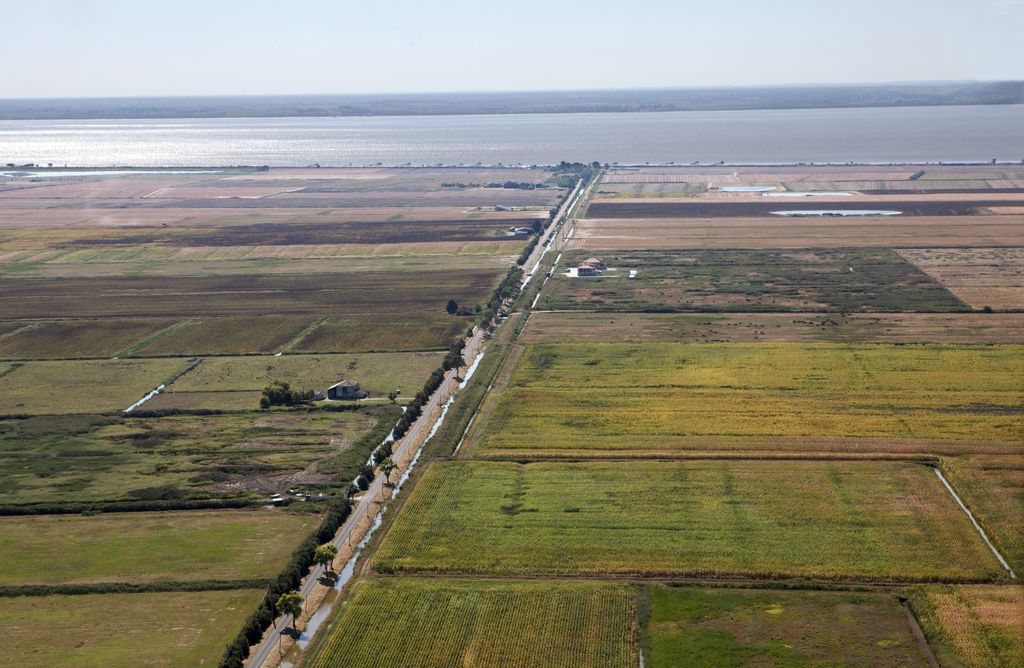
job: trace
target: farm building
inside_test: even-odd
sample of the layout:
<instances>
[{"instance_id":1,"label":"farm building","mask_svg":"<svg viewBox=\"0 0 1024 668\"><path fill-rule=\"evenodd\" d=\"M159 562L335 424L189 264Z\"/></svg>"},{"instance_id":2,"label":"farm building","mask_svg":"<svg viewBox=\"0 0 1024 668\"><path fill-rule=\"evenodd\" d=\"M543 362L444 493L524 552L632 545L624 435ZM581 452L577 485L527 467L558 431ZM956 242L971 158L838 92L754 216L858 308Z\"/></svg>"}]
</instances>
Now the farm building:
<instances>
[{"instance_id":1,"label":"farm building","mask_svg":"<svg viewBox=\"0 0 1024 668\"><path fill-rule=\"evenodd\" d=\"M591 257L583 261L578 265L576 275L581 277L586 276L599 276L607 267L603 261L598 258Z\"/></svg>"},{"instance_id":2,"label":"farm building","mask_svg":"<svg viewBox=\"0 0 1024 668\"><path fill-rule=\"evenodd\" d=\"M529 235L533 233L533 229L530 227L510 227L509 230L511 234L519 236L524 236Z\"/></svg>"},{"instance_id":3,"label":"farm building","mask_svg":"<svg viewBox=\"0 0 1024 668\"><path fill-rule=\"evenodd\" d=\"M357 381L349 379L340 382L328 388L327 394L327 398L331 400L355 400L364 398L368 396L367 392L361 390Z\"/></svg>"}]
</instances>

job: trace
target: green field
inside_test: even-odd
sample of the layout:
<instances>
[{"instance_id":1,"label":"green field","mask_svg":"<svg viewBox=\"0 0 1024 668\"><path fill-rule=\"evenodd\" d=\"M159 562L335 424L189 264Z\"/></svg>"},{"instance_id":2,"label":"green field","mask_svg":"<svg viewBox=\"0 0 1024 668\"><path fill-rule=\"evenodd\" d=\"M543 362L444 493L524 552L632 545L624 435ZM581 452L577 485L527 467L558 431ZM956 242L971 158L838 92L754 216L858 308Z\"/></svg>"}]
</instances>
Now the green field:
<instances>
[{"instance_id":1,"label":"green field","mask_svg":"<svg viewBox=\"0 0 1024 668\"><path fill-rule=\"evenodd\" d=\"M1020 409L1024 393L1024 349L1020 346L765 344L711 344L647 343L643 344L544 344L528 347L490 419L478 448L484 453L545 453L581 456L612 452L671 452L713 449L717 439L737 439L728 449L757 449L813 451L822 438L846 438L846 448L879 450L877 439L920 440L919 452L944 441L1016 448L1024 438L1024 423Z\"/></svg>"},{"instance_id":2,"label":"green field","mask_svg":"<svg viewBox=\"0 0 1024 668\"><path fill-rule=\"evenodd\" d=\"M1013 668L1024 665L1024 629L1022 625L1022 612L1024 608L1024 589L1018 585L1006 586L939 586L917 587L909 591L909 601L930 645L942 665L969 668Z\"/></svg>"},{"instance_id":3,"label":"green field","mask_svg":"<svg viewBox=\"0 0 1024 668\"><path fill-rule=\"evenodd\" d=\"M3 504L112 501L141 498L254 493L268 494L299 485L295 479L275 481L275 477L294 475L316 462L318 473L323 462L337 460L330 470L333 483L351 480L376 444L357 444L361 436L380 419L392 425L399 415L397 406L376 406L354 411L277 412L212 415L180 415L155 418L86 415L40 416L19 420L0 420L0 485L6 492Z\"/></svg>"},{"instance_id":4,"label":"green field","mask_svg":"<svg viewBox=\"0 0 1024 668\"><path fill-rule=\"evenodd\" d=\"M152 666L191 668L202 665L214 665L263 595L263 590L244 589L220 591L0 598L4 642L0 644L0 664L35 668L103 666L109 668L132 668Z\"/></svg>"},{"instance_id":5,"label":"green field","mask_svg":"<svg viewBox=\"0 0 1024 668\"><path fill-rule=\"evenodd\" d=\"M360 384L361 389L370 393L371 397L386 398L389 392L398 389L403 397L415 395L431 372L441 365L443 354L439 352L413 353L369 353L332 355L322 354L300 355L217 357L205 358L197 367L181 377L167 389L166 396L153 401L152 408L168 407L169 402L186 401L188 407L232 410L257 408L262 388L276 380L288 382L294 388L326 391L328 387L344 379L356 379Z\"/></svg>"},{"instance_id":6,"label":"green field","mask_svg":"<svg viewBox=\"0 0 1024 668\"><path fill-rule=\"evenodd\" d=\"M848 592L745 590L674 588L655 586L650 588L651 614L646 627L645 664L657 668L673 668L679 666L700 666L710 668L730 668L736 666L791 666L833 668L844 666L925 666L926 659L897 600L891 595Z\"/></svg>"},{"instance_id":7,"label":"green field","mask_svg":"<svg viewBox=\"0 0 1024 668\"><path fill-rule=\"evenodd\" d=\"M21 363L14 370L0 376L0 401L4 402L0 413L11 415L31 414L95 413L122 411L186 366L188 359L152 359L138 360L120 359L116 360L49 361L33 361Z\"/></svg>"},{"instance_id":8,"label":"green field","mask_svg":"<svg viewBox=\"0 0 1024 668\"><path fill-rule=\"evenodd\" d=\"M558 666L567 668L580 666L625 668L637 664L634 630L636 625L636 593L632 587L603 583L567 582L535 582L385 578L361 583L333 623L330 637L314 665L324 668L341 665L391 667L505 666L510 667Z\"/></svg>"},{"instance_id":9,"label":"green field","mask_svg":"<svg viewBox=\"0 0 1024 668\"><path fill-rule=\"evenodd\" d=\"M541 309L577 309L611 311L952 311L970 309L943 286L890 249L852 249L814 249L789 251L745 250L617 251L600 255L610 269L599 277L570 278L558 270L549 282L539 304ZM567 251L561 267L574 267L594 251ZM636 278L628 278L629 269L638 271Z\"/></svg>"},{"instance_id":10,"label":"green field","mask_svg":"<svg viewBox=\"0 0 1024 668\"><path fill-rule=\"evenodd\" d=\"M313 515L295 515L280 511L260 510L234 510L230 511L171 511L147 513L113 513L94 516L56 515L0 518L0 532L5 537L0 546L0 584L11 585L109 582L130 582L269 579L277 574L299 542L317 526L319 518Z\"/></svg>"},{"instance_id":11,"label":"green field","mask_svg":"<svg viewBox=\"0 0 1024 668\"><path fill-rule=\"evenodd\" d=\"M964 515L929 468L918 464L866 462L768 462L764 461L547 463L527 464L451 460L430 465L376 553L375 566L379 572L433 572L487 574L613 574L648 576L737 576L761 578L808 578L910 581L1001 579L1003 571Z\"/></svg>"}]
</instances>

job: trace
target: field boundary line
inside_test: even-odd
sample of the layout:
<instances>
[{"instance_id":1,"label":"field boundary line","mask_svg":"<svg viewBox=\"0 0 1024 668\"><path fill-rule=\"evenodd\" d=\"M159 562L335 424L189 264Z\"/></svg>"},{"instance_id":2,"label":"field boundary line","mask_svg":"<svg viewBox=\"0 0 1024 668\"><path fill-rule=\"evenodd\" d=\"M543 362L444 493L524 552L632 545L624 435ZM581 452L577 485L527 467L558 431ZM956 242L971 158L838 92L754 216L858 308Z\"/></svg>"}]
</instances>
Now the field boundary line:
<instances>
[{"instance_id":1,"label":"field boundary line","mask_svg":"<svg viewBox=\"0 0 1024 668\"><path fill-rule=\"evenodd\" d=\"M928 663L930 668L941 668L941 664L938 661L927 640L922 628L907 599L900 597L899 604L905 615L912 634L922 651Z\"/></svg>"},{"instance_id":2,"label":"field boundary line","mask_svg":"<svg viewBox=\"0 0 1024 668\"><path fill-rule=\"evenodd\" d=\"M696 452L692 454L683 453L677 456L661 454L657 455L642 454L632 457L617 454L605 457L592 457L576 455L530 455L524 452L488 455L485 450L481 455L473 458L483 461L503 463L546 463L555 461L570 463L626 463L649 462L710 461L827 461L912 463L932 467L940 462L938 455L920 454L895 455L882 453L837 453L833 456L825 453L736 453Z\"/></svg>"},{"instance_id":3,"label":"field boundary line","mask_svg":"<svg viewBox=\"0 0 1024 668\"><path fill-rule=\"evenodd\" d=\"M274 356L279 356L290 351L297 346L322 325L330 320L329 316L322 316L309 324L304 328L282 347Z\"/></svg>"},{"instance_id":4,"label":"field boundary line","mask_svg":"<svg viewBox=\"0 0 1024 668\"><path fill-rule=\"evenodd\" d=\"M434 570L376 570L370 562L371 571L378 577L441 579L494 580L564 580L597 581L645 585L655 583L677 586L798 590L815 590L870 591L876 589L891 590L926 585L991 585L997 583L990 577L941 577L918 579L899 578L879 579L839 576L833 579L821 577L771 573L748 575L740 573L654 573L648 574L603 572L599 573L517 573L503 574L487 572L478 572Z\"/></svg>"},{"instance_id":5,"label":"field boundary line","mask_svg":"<svg viewBox=\"0 0 1024 668\"><path fill-rule=\"evenodd\" d=\"M32 321L18 327L8 332L0 334L0 341L3 341L14 336L39 328L43 323L39 321Z\"/></svg>"},{"instance_id":6,"label":"field boundary line","mask_svg":"<svg viewBox=\"0 0 1024 668\"><path fill-rule=\"evenodd\" d=\"M187 317L152 333L122 350L115 353L112 358L117 359L123 356L130 356L134 353L161 338L195 321L197 317Z\"/></svg>"},{"instance_id":7,"label":"field boundary line","mask_svg":"<svg viewBox=\"0 0 1024 668\"><path fill-rule=\"evenodd\" d=\"M120 581L85 583L67 583L51 585L36 584L16 585L0 585L0 598L35 597L57 595L68 596L114 594L129 594L183 592L221 591L245 589L265 589L269 580L265 578L234 580L159 581L135 583Z\"/></svg>"},{"instance_id":8,"label":"field boundary line","mask_svg":"<svg viewBox=\"0 0 1024 668\"><path fill-rule=\"evenodd\" d=\"M939 468L933 468L936 475L950 494L967 516L977 531L1011 579L1017 580L1017 576L987 535L970 510L962 500L951 485L944 476Z\"/></svg>"}]
</instances>

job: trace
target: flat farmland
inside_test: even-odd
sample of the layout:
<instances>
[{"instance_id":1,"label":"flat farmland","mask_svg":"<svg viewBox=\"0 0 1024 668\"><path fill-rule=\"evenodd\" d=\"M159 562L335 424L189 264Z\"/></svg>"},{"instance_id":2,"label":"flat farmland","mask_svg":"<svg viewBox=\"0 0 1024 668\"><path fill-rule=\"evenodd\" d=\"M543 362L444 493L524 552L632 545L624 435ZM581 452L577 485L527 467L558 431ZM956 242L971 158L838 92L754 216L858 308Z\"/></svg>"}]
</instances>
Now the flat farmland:
<instances>
[{"instance_id":1,"label":"flat farmland","mask_svg":"<svg viewBox=\"0 0 1024 668\"><path fill-rule=\"evenodd\" d=\"M1024 609L1024 588L1015 585L1009 586L976 585L972 586L934 586L913 588L909 597L912 606L926 636L942 665L963 666L970 668L1010 668L1024 664L1024 632L1021 628L1022 613Z\"/></svg>"},{"instance_id":2,"label":"flat farmland","mask_svg":"<svg viewBox=\"0 0 1024 668\"><path fill-rule=\"evenodd\" d=\"M986 314L906 313L726 313L708 314L549 312L532 312L518 341L526 344L563 342L596 343L675 341L691 343L816 342L839 343L1001 343L1024 344L1024 314L1014 313Z\"/></svg>"},{"instance_id":3,"label":"flat farmland","mask_svg":"<svg viewBox=\"0 0 1024 668\"><path fill-rule=\"evenodd\" d=\"M329 630L331 635L314 665L323 667L347 664L387 667L416 666L442 667L468 665L521 667L544 666L576 667L584 666L625 668L636 664L638 657L636 642L637 600L634 588L622 585L584 582L547 582L380 578L359 584Z\"/></svg>"},{"instance_id":4,"label":"flat farmland","mask_svg":"<svg viewBox=\"0 0 1024 668\"><path fill-rule=\"evenodd\" d=\"M165 393L169 401L188 399L188 395L199 394L203 400L195 402L195 407L225 409L250 408L256 410L262 388L277 380L287 382L296 388L326 391L329 386L348 378L359 380L361 388L378 399L397 389L403 397L414 395L433 370L440 367L443 356L440 352L418 352L414 353L374 353L331 355L310 354L306 355L213 357L205 358L197 366L170 385ZM161 402L154 401L153 407L160 408Z\"/></svg>"},{"instance_id":5,"label":"flat farmland","mask_svg":"<svg viewBox=\"0 0 1024 668\"><path fill-rule=\"evenodd\" d=\"M309 275L351 273L370 271L421 271L457 269L472 270L492 270L510 266L522 251L523 239L511 240L390 244L344 244L261 246L197 247L141 246L125 248L100 248L85 250L28 250L0 252L0 273L19 278L50 278L146 276L207 276L253 274L300 274Z\"/></svg>"},{"instance_id":6,"label":"flat farmland","mask_svg":"<svg viewBox=\"0 0 1024 668\"><path fill-rule=\"evenodd\" d=\"M0 648L0 664L27 667L49 668L53 666L104 666L112 668L136 668L143 665L189 668L210 663L236 635L264 594L262 588L222 591L119 594L0 598L0 612L5 639Z\"/></svg>"},{"instance_id":7,"label":"flat farmland","mask_svg":"<svg viewBox=\"0 0 1024 668\"><path fill-rule=\"evenodd\" d=\"M285 564L295 546L318 525L319 517L262 509L251 510L132 513L106 513L94 516L56 515L0 518L0 524L5 540L0 546L0 582L5 585L111 582L131 582L265 579L269 581Z\"/></svg>"},{"instance_id":8,"label":"flat farmland","mask_svg":"<svg viewBox=\"0 0 1024 668\"><path fill-rule=\"evenodd\" d=\"M941 166L927 166L921 170L899 166L852 166L831 165L816 167L801 166L757 167L724 166L613 168L604 174L600 186L619 184L688 184L700 186L730 186L761 185L796 191L877 190L883 192L951 190L955 189L984 190L1017 189L1024 188L1024 171L1012 166L991 167Z\"/></svg>"},{"instance_id":9,"label":"flat farmland","mask_svg":"<svg viewBox=\"0 0 1024 668\"><path fill-rule=\"evenodd\" d=\"M320 319L311 315L267 315L212 317L190 317L179 321L172 327L159 331L153 336L141 338L121 355L151 356L273 353L280 352L306 329L315 325ZM100 322L118 322L118 319L108 319Z\"/></svg>"},{"instance_id":10,"label":"flat farmland","mask_svg":"<svg viewBox=\"0 0 1024 668\"><path fill-rule=\"evenodd\" d=\"M186 366L187 359L120 359L116 360L32 361L12 364L10 371L0 376L0 394L7 414L43 414L115 412L123 410Z\"/></svg>"},{"instance_id":11,"label":"flat farmland","mask_svg":"<svg viewBox=\"0 0 1024 668\"><path fill-rule=\"evenodd\" d=\"M897 599L889 594L811 591L739 590L652 586L650 590L651 612L646 629L645 665L661 668L681 666L706 666L713 667L763 665L803 666L886 666L890 667L927 666L927 660Z\"/></svg>"},{"instance_id":12,"label":"flat farmland","mask_svg":"<svg viewBox=\"0 0 1024 668\"><path fill-rule=\"evenodd\" d=\"M634 201L594 202L587 207L586 216L599 219L716 218L749 218L767 216L778 210L809 212L822 209L820 202L795 200L779 200L771 198L758 198L762 201L733 201L690 200L651 202L643 200ZM963 201L924 198L906 199L893 196L884 198L859 198L851 202L831 202L827 208L831 210L846 211L887 209L896 210L909 217L926 217L973 216L988 213L991 208L1016 206L1022 202L1017 199L983 199Z\"/></svg>"},{"instance_id":13,"label":"flat farmland","mask_svg":"<svg viewBox=\"0 0 1024 668\"><path fill-rule=\"evenodd\" d=\"M147 244L198 247L256 245L364 244L481 241L493 241L507 238L507 229L512 226L530 226L537 219L536 215L495 218L478 217L446 220L418 220L397 214L387 221L339 221L327 210L323 216L312 215L300 221L274 222L254 221L223 226L156 228L135 228L129 234L120 229L107 236L94 234L78 236L66 242L74 248L93 247L121 247Z\"/></svg>"},{"instance_id":14,"label":"flat farmland","mask_svg":"<svg viewBox=\"0 0 1024 668\"><path fill-rule=\"evenodd\" d=\"M276 315L342 312L347 314L358 312L371 316L384 309L443 310L449 296L470 304L484 299L498 279L498 272L465 271L453 270L443 272L368 272L356 275L338 274L310 277L299 275L268 276L99 278L70 280L52 279L7 279L0 300L0 308L8 319L132 317L170 317L180 315Z\"/></svg>"},{"instance_id":15,"label":"flat farmland","mask_svg":"<svg viewBox=\"0 0 1024 668\"><path fill-rule=\"evenodd\" d=\"M958 248L938 249L929 248L925 249L900 249L900 255L931 276L972 307L980 309L986 306L995 309L1024 309L1024 248Z\"/></svg>"},{"instance_id":16,"label":"flat farmland","mask_svg":"<svg viewBox=\"0 0 1024 668\"><path fill-rule=\"evenodd\" d=\"M849 452L886 450L928 452L943 445L959 450L1013 448L1020 444L1024 427L1020 408L1024 390L1024 360L1020 346L968 346L852 344L696 344L647 342L636 344L538 344L529 347L517 365L506 388L500 391L476 447L482 454L595 456L680 453L713 449L819 452L846 448Z\"/></svg>"},{"instance_id":17,"label":"flat farmland","mask_svg":"<svg viewBox=\"0 0 1024 668\"><path fill-rule=\"evenodd\" d=\"M987 532L1016 573L1024 573L1024 524L1021 520L1024 516L1024 457L1011 455L975 455L943 459L943 469L960 495Z\"/></svg>"},{"instance_id":18,"label":"flat farmland","mask_svg":"<svg viewBox=\"0 0 1024 668\"><path fill-rule=\"evenodd\" d=\"M333 314L322 320L305 336L293 344L291 351L298 353L326 353L346 351L357 352L372 352L394 350L425 350L445 348L453 341L463 335L473 323L472 317L452 317L441 311L433 310L425 312L410 310L406 312L397 312L379 317L358 313L347 315ZM460 304L468 303L458 299Z\"/></svg>"},{"instance_id":19,"label":"flat farmland","mask_svg":"<svg viewBox=\"0 0 1024 668\"><path fill-rule=\"evenodd\" d=\"M42 240L47 247L99 245L87 243L88 239L111 238L115 231L126 237L157 238L173 241L177 231L186 236L193 231L211 233L214 228L248 227L255 225L300 225L304 223L361 223L399 221L417 221L440 224L452 220L502 221L542 215L539 211L496 211L473 206L398 206L394 205L336 208L324 207L319 209L278 207L264 208L205 208L136 206L125 208L110 202L92 202L82 207L53 207L45 202L19 200L0 205L0 225L3 247L16 246L15 241L22 240L24 248L38 248ZM240 238L236 245L245 244Z\"/></svg>"},{"instance_id":20,"label":"flat farmland","mask_svg":"<svg viewBox=\"0 0 1024 668\"><path fill-rule=\"evenodd\" d=\"M1024 235L1019 216L1007 215L948 217L892 217L820 218L810 217L724 218L604 219L588 218L581 220L566 248L597 250L731 248L776 248L919 247L926 245L934 247L1001 246L1024 245Z\"/></svg>"},{"instance_id":21,"label":"flat farmland","mask_svg":"<svg viewBox=\"0 0 1024 668\"><path fill-rule=\"evenodd\" d=\"M136 342L146 339L178 322L173 319L152 318L147 319L24 321L9 323L18 329L5 335L0 334L0 357L12 359L81 358L112 357L129 348Z\"/></svg>"},{"instance_id":22,"label":"flat farmland","mask_svg":"<svg viewBox=\"0 0 1024 668\"><path fill-rule=\"evenodd\" d=\"M356 206L380 203L387 206L404 205L413 206L432 201L458 205L503 205L548 207L563 193L554 182L552 173L541 169L432 169L414 168L402 170L279 169L258 173L242 170L207 170L212 173L181 175L160 175L141 172L123 175L71 175L45 182L9 181L0 193L0 201L29 202L40 207L108 206L125 207L256 207L295 206ZM516 184L530 184L530 188L506 188L501 186L510 181Z\"/></svg>"},{"instance_id":23,"label":"flat farmland","mask_svg":"<svg viewBox=\"0 0 1024 668\"><path fill-rule=\"evenodd\" d=\"M1001 580L1005 573L964 514L928 467L909 463L851 462L602 462L598 463L441 461L430 465L379 547L373 562L377 572L390 573L532 574L536 575L727 576L888 581Z\"/></svg>"},{"instance_id":24,"label":"flat farmland","mask_svg":"<svg viewBox=\"0 0 1024 668\"><path fill-rule=\"evenodd\" d=\"M641 251L622 251L601 255L610 269L600 276L571 277L560 271L552 276L539 303L543 309L563 310L570 309L619 311L953 311L970 309L943 286L889 249L810 249L798 251L737 250ZM585 252L565 253L564 265L570 268L586 258ZM629 278L629 272L636 270L636 278Z\"/></svg>"},{"instance_id":25,"label":"flat farmland","mask_svg":"<svg viewBox=\"0 0 1024 668\"><path fill-rule=\"evenodd\" d=\"M470 318L449 316L443 311L449 298L468 306L484 303L503 272L499 270L456 270L371 272L308 276L299 274L204 277L136 277L64 279L8 279L0 296L0 311L11 320L34 320L50 318L135 319L200 318L181 330L181 344L173 333L145 347L150 354L181 355L216 352L275 352L302 328L324 317L359 318L362 324L357 332L340 329L317 333L313 350L338 351L357 349L375 340L394 349L407 350L444 348L470 325ZM225 327L230 321L210 322L208 318L222 317L251 318L272 315L258 322L272 327Z\"/></svg>"},{"instance_id":26,"label":"flat farmland","mask_svg":"<svg viewBox=\"0 0 1024 668\"><path fill-rule=\"evenodd\" d=\"M39 416L30 418L0 420L0 483L5 491L4 505L63 502L78 503L163 498L280 493L295 487L325 489L353 479L376 443L361 446L358 439L379 421L394 423L399 408L378 406L355 411L286 412L164 416L157 418L85 415Z\"/></svg>"}]
</instances>

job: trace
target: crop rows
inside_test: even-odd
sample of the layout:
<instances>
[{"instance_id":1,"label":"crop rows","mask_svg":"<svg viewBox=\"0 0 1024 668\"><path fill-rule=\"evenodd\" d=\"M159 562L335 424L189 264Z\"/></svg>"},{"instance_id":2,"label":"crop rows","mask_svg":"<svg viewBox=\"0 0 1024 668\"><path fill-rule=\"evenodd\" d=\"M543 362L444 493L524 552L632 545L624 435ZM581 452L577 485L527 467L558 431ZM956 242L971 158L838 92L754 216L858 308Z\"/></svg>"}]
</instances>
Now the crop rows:
<instances>
[{"instance_id":1,"label":"crop rows","mask_svg":"<svg viewBox=\"0 0 1024 668\"><path fill-rule=\"evenodd\" d=\"M384 668L406 666L451 666L466 665L519 667L548 666L624 667L636 665L631 628L635 627L636 609L635 594L630 587L606 584L421 580L392 578L369 581L359 587L335 623L332 637L316 665L322 667L342 665L372 665Z\"/></svg>"}]
</instances>

